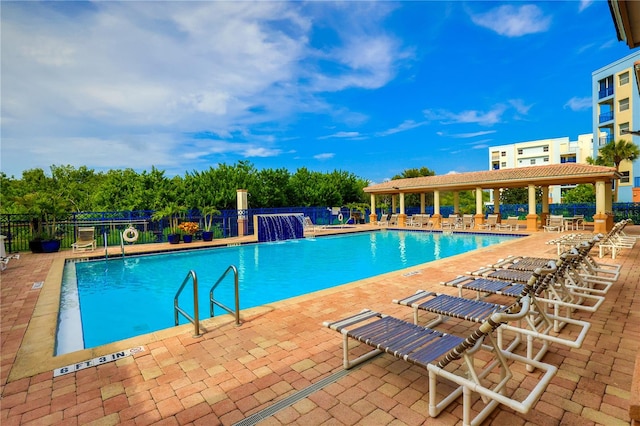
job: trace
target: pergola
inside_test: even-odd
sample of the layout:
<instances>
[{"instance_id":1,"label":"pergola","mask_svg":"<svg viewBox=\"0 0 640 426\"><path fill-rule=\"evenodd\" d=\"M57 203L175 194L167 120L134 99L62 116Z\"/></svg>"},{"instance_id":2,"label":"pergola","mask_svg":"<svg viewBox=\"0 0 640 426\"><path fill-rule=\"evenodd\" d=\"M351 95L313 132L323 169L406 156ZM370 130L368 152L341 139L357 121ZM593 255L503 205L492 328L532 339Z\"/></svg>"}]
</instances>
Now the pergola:
<instances>
[{"instance_id":1,"label":"pergola","mask_svg":"<svg viewBox=\"0 0 640 426\"><path fill-rule=\"evenodd\" d=\"M432 191L434 200L434 212L432 218L438 228L440 224L440 193L445 192L454 192L454 212L459 214L458 191L472 190L476 191L476 202L475 223L477 229L484 221L482 191L493 190L494 208L495 214L500 212L500 188L528 188L528 202L527 231L534 231L538 230L538 219L544 224L549 213L548 195L550 186L559 185L594 184L596 193L596 213L594 217L594 232L607 233L613 226L612 201L612 182L621 177L614 167L609 167L570 163L559 164L494 170L400 179L369 186L363 190L371 195L371 222L378 220L375 212L376 196L391 195L393 202L393 211L396 212L395 197L399 195L399 210L398 225L405 226L406 218L404 200L405 194L420 194L421 212L425 212L425 194ZM542 210L540 219L536 213L535 187L542 187Z\"/></svg>"}]
</instances>

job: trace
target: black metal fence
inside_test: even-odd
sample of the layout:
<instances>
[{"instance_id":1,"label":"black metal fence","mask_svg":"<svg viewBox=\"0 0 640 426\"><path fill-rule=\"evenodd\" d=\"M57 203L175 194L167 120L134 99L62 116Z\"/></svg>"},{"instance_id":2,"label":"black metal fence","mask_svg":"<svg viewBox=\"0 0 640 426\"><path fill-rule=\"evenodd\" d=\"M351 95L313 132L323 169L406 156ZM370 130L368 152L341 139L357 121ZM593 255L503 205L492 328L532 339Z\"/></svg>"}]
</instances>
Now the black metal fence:
<instances>
[{"instance_id":1,"label":"black metal fence","mask_svg":"<svg viewBox=\"0 0 640 426\"><path fill-rule=\"evenodd\" d=\"M119 245L121 232L130 226L134 226L138 232L138 243L166 242L169 231L169 224L166 219L158 221L152 219L153 211L139 211L109 212L76 212L57 219L55 233L61 241L61 248L69 248L76 240L78 228L85 226L94 226L98 246L107 246ZM338 209L326 207L286 207L288 208L249 209L245 211L231 210L223 210L220 215L213 218L212 230L215 238L225 238L238 236L238 218L242 215L246 220L245 234L253 234L253 215L260 214L300 213L311 218L314 224L321 225L342 223L352 216L357 216L357 220L363 224L369 221L369 210L364 215L344 207ZM15 214L0 214L0 233L6 237L5 244L7 252L29 251L29 243L35 236L34 216ZM595 210L595 204L553 204L549 206L550 214L560 214L566 216L584 215L587 221L592 221ZM630 219L636 224L640 224L640 203L613 203L614 220ZM528 211L528 204L500 205L501 216L517 216L524 219ZM199 211L191 211L180 217L182 221L198 222L200 231L196 235L197 240L205 226L204 219ZM442 206L440 210L443 217L453 213L453 206ZM405 212L410 215L420 213L419 207L408 207ZM433 214L433 206L428 206L426 213ZM487 213L493 213L493 206L486 207ZM537 205L537 213L541 212L541 205ZM383 213L379 209L378 218Z\"/></svg>"},{"instance_id":2,"label":"black metal fence","mask_svg":"<svg viewBox=\"0 0 640 426\"><path fill-rule=\"evenodd\" d=\"M57 218L55 225L55 237L60 240L62 249L69 248L76 240L79 227L94 226L98 246L112 246L120 244L121 233L131 225L138 231L138 243L150 243L167 241L167 236L170 232L168 220L152 220L154 211L138 211L108 212L74 212ZM338 222L338 213L349 219L350 210L346 207L339 210L323 207L310 208L306 207L291 208L250 209L245 211L231 210L223 210L220 215L213 217L211 230L214 234L214 238L225 238L238 236L238 216L246 219L245 234L253 234L253 215L260 214L299 213L311 218L315 224L330 224ZM24 214L0 214L0 234L5 235L5 246L8 253L29 250L29 242L36 237L36 217ZM195 236L197 240L206 226L203 218L199 211L190 211L180 216L180 222L188 221L199 223L199 230Z\"/></svg>"}]
</instances>

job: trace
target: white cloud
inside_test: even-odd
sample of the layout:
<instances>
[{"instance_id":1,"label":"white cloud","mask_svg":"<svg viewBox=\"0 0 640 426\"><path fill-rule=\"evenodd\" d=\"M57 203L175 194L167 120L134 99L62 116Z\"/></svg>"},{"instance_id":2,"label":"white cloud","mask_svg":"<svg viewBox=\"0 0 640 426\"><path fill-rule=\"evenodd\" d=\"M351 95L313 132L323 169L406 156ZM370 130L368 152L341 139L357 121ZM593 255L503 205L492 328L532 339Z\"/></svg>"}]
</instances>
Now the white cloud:
<instances>
[{"instance_id":1,"label":"white cloud","mask_svg":"<svg viewBox=\"0 0 640 426\"><path fill-rule=\"evenodd\" d=\"M455 134L447 135L448 137L459 138L472 138L489 134L492 134L496 132L495 130L491 130L489 131L480 131L476 132L468 133ZM441 136L445 136L442 133Z\"/></svg>"},{"instance_id":2,"label":"white cloud","mask_svg":"<svg viewBox=\"0 0 640 426\"><path fill-rule=\"evenodd\" d=\"M485 13L477 14L471 16L472 21L478 25L489 29L501 35L509 37L517 37L547 31L551 23L551 18L545 15L539 7L535 5L524 5L518 6L508 5L504 5L493 9Z\"/></svg>"},{"instance_id":3,"label":"white cloud","mask_svg":"<svg viewBox=\"0 0 640 426\"><path fill-rule=\"evenodd\" d=\"M444 110L428 110L422 111L427 119L440 121L443 124L473 123L485 126L490 126L501 122L503 113L508 109L502 105L496 105L492 110L484 112L483 111L469 110L456 113Z\"/></svg>"},{"instance_id":4,"label":"white cloud","mask_svg":"<svg viewBox=\"0 0 640 426\"><path fill-rule=\"evenodd\" d=\"M314 154L313 158L319 160L325 160L333 158L335 155L335 153L323 153L315 155Z\"/></svg>"},{"instance_id":5,"label":"white cloud","mask_svg":"<svg viewBox=\"0 0 640 426\"><path fill-rule=\"evenodd\" d=\"M356 4L324 3L320 6L293 2L38 2L10 2L2 5L2 85L3 169L11 172L36 167L27 160L29 152L48 151L53 143L65 156L45 158L45 167L54 162L105 168L109 162L101 157L101 148L82 146L97 157L65 148L81 141L99 141L120 147L112 152L126 158L143 145L157 151L138 159L137 169L178 164L181 158L199 159L227 151L249 157L278 156L290 149L256 136L264 124L285 126L300 113L331 116L336 123L362 123L369 117L329 103L323 95L348 88L378 89L394 78L398 65L411 57L411 51L404 51L399 40L386 32L381 22L395 7L390 4ZM204 149L197 143L185 143L186 135L204 132L232 141ZM319 46L312 45L313 23L336 33L335 41ZM173 141L165 146L156 143L158 133ZM5 142L11 139L22 145L17 153ZM111 167L120 167L131 162L112 159Z\"/></svg>"},{"instance_id":6,"label":"white cloud","mask_svg":"<svg viewBox=\"0 0 640 426\"><path fill-rule=\"evenodd\" d=\"M341 131L333 134L320 137L317 139L341 138L354 138L359 137L361 136L359 132L352 131L352 132Z\"/></svg>"},{"instance_id":7,"label":"white cloud","mask_svg":"<svg viewBox=\"0 0 640 426\"><path fill-rule=\"evenodd\" d=\"M580 0L579 5L579 12L581 12L588 8L593 2L593 0Z\"/></svg>"},{"instance_id":8,"label":"white cloud","mask_svg":"<svg viewBox=\"0 0 640 426\"><path fill-rule=\"evenodd\" d=\"M573 97L568 100L563 107L568 108L574 111L580 111L590 109L592 106L592 99L589 97L577 98L579 97Z\"/></svg>"},{"instance_id":9,"label":"white cloud","mask_svg":"<svg viewBox=\"0 0 640 426\"><path fill-rule=\"evenodd\" d=\"M427 124L427 122L416 122L412 120L406 120L398 126L384 131L379 132L375 135L382 137L402 132L417 128Z\"/></svg>"}]
</instances>

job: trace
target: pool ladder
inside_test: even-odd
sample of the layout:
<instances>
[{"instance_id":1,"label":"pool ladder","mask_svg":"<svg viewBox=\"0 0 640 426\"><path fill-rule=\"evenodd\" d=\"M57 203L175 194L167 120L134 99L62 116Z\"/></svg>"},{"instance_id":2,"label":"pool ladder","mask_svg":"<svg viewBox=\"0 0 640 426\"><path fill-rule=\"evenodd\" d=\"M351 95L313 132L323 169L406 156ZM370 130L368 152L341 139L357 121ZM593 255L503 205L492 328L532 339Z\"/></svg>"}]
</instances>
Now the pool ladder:
<instances>
[{"instance_id":1,"label":"pool ladder","mask_svg":"<svg viewBox=\"0 0 640 426\"><path fill-rule=\"evenodd\" d=\"M211 288L209 293L210 309L210 316L214 317L214 305L221 307L229 313L235 316L236 325L240 326L239 305L239 286L238 273L237 269L234 265L230 265ZM195 270L190 270L185 277L174 298L174 321L176 326L179 325L179 314L181 314L194 325L194 332L193 337L201 337L199 319L198 296L198 280ZM230 272L234 272L235 302L235 312L220 302L215 300L213 296L214 290L227 275ZM189 280L193 282L194 316L192 317L180 307L178 301L179 297Z\"/></svg>"}]
</instances>

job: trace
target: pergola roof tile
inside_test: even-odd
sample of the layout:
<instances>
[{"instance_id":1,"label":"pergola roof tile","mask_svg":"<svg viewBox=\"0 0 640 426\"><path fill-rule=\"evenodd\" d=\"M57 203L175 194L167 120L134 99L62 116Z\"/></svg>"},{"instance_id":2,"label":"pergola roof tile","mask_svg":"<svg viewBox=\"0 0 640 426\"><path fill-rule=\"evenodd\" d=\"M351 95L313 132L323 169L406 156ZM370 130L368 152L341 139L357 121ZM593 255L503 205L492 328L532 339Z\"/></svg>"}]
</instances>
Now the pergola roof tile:
<instances>
[{"instance_id":1,"label":"pergola roof tile","mask_svg":"<svg viewBox=\"0 0 640 426\"><path fill-rule=\"evenodd\" d=\"M573 163L558 164L461 173L392 180L363 188L366 193L374 193L421 192L456 190L467 190L479 187L484 189L522 187L531 184L538 186L589 183L594 183L598 180L611 181L620 177L613 167L596 166Z\"/></svg>"}]
</instances>

